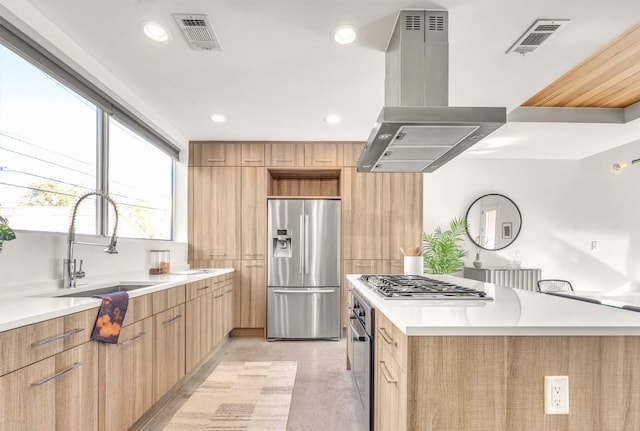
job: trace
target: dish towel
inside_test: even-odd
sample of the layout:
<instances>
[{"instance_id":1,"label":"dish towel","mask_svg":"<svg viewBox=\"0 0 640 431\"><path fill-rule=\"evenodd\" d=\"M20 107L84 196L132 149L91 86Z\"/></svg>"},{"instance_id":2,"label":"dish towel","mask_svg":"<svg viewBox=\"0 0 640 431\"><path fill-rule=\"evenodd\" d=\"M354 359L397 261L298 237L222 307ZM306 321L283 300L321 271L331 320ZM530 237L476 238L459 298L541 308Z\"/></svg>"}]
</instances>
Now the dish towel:
<instances>
[{"instance_id":1,"label":"dish towel","mask_svg":"<svg viewBox=\"0 0 640 431\"><path fill-rule=\"evenodd\" d=\"M95 296L102 299L102 304L99 310L95 325L91 339L107 343L117 344L123 321L128 307L129 297L127 291L122 291L109 294L99 295Z\"/></svg>"}]
</instances>

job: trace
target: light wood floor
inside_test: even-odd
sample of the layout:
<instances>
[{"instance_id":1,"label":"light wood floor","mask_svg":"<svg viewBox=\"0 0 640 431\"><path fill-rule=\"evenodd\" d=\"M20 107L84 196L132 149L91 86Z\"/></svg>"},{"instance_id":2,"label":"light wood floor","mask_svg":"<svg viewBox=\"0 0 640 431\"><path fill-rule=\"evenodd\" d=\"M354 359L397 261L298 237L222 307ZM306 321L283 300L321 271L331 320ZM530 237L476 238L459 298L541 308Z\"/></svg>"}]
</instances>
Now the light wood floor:
<instances>
[{"instance_id":1,"label":"light wood floor","mask_svg":"<svg viewBox=\"0 0 640 431\"><path fill-rule=\"evenodd\" d=\"M364 431L364 413L349 371L345 369L346 341L284 341L268 342L264 339L240 337L229 339L209 361L181 387L151 419L143 425L138 423L133 429L137 431L160 431L190 395L196 389L221 361L297 361L298 365L287 430L292 431L305 430Z\"/></svg>"}]
</instances>

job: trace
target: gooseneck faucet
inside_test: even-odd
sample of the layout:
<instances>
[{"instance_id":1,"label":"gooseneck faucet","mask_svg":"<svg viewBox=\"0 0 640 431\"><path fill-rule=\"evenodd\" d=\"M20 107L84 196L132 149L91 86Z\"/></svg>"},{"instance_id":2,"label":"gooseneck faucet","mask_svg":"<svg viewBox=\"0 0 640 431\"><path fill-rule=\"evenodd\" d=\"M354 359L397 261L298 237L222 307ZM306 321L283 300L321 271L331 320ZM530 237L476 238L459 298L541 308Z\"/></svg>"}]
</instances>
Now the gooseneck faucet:
<instances>
[{"instance_id":1,"label":"gooseneck faucet","mask_svg":"<svg viewBox=\"0 0 640 431\"><path fill-rule=\"evenodd\" d=\"M117 254L116 246L117 238L118 219L119 215L116 203L108 194L100 191L89 191L79 197L74 205L69 230L67 244L67 257L63 262L63 287L68 288L72 288L76 287L76 278L82 278L86 275L82 269L83 260L80 260L78 269L76 269L76 259L74 259L74 244L90 245L95 246L105 246L105 244L86 242L79 242L75 241L75 223L77 210L80 203L86 198L93 195L100 197L111 203L114 208L115 218L114 230L104 252L111 254Z\"/></svg>"}]
</instances>

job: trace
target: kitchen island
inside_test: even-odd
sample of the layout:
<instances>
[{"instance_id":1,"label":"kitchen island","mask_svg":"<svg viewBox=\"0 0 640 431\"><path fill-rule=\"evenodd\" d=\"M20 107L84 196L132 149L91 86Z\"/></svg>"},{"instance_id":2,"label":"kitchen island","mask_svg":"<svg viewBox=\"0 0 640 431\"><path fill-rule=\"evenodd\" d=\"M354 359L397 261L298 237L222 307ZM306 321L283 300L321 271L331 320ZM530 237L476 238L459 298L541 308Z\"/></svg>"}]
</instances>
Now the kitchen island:
<instances>
[{"instance_id":1,"label":"kitchen island","mask_svg":"<svg viewBox=\"0 0 640 431\"><path fill-rule=\"evenodd\" d=\"M438 276L434 278L485 291L492 300L384 300L354 275L347 275L350 287L357 290L375 308L374 403L376 430L485 430L489 431L600 430L640 430L640 313L448 276ZM544 376L569 376L569 415L544 415Z\"/></svg>"}]
</instances>

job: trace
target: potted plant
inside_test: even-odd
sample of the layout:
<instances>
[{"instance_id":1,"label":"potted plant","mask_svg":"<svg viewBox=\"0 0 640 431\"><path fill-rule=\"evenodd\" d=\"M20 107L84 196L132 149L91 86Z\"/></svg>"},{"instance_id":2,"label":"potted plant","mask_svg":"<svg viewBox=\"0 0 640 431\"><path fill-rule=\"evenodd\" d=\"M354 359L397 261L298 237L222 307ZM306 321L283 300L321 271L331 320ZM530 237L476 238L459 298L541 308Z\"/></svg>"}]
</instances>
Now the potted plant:
<instances>
[{"instance_id":1,"label":"potted plant","mask_svg":"<svg viewBox=\"0 0 640 431\"><path fill-rule=\"evenodd\" d=\"M467 255L467 251L463 247L467 224L465 218L454 218L450 221L448 230L442 231L439 226L430 234L424 233L423 238L424 253L423 256L425 272L435 274L448 274L461 271L464 266L463 258Z\"/></svg>"},{"instance_id":2,"label":"potted plant","mask_svg":"<svg viewBox=\"0 0 640 431\"><path fill-rule=\"evenodd\" d=\"M8 220L1 216L0 217L0 254L2 251L4 241L9 241L15 239L15 234L13 230L8 226Z\"/></svg>"}]
</instances>

